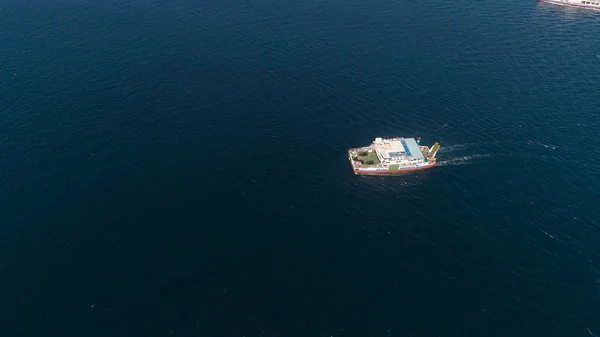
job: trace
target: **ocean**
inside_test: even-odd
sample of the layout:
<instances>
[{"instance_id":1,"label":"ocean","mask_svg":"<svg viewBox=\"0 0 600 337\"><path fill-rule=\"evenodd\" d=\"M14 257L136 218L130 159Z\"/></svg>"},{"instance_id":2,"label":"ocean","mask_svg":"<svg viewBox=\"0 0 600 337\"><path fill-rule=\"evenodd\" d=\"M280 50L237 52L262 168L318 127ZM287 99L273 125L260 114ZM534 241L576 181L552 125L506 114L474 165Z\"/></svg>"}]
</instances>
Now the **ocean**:
<instances>
[{"instance_id":1,"label":"ocean","mask_svg":"<svg viewBox=\"0 0 600 337\"><path fill-rule=\"evenodd\" d=\"M22 1L5 0L0 8L0 337L85 336L334 337L367 336L600 336L600 38L600 13L521 0L495 1L227 0ZM353 175L346 149L370 144L375 137L421 137L424 145L441 142L437 168L397 177L362 177Z\"/></svg>"}]
</instances>

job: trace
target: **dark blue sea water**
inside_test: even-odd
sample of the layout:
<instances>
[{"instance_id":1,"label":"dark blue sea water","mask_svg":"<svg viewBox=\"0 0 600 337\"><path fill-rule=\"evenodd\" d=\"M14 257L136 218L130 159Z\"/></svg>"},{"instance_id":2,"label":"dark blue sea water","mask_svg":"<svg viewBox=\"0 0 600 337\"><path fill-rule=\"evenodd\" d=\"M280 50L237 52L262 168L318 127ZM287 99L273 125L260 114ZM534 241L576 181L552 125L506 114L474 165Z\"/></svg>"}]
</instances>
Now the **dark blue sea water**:
<instances>
[{"instance_id":1,"label":"dark blue sea water","mask_svg":"<svg viewBox=\"0 0 600 337\"><path fill-rule=\"evenodd\" d=\"M265 0L226 0L24 1L8 0L0 3L0 336L198 336L221 337L404 336L600 336L600 14L527 1ZM421 137L424 144L442 142L437 169L400 177L356 177L350 169L345 149L369 144L377 136Z\"/></svg>"}]
</instances>

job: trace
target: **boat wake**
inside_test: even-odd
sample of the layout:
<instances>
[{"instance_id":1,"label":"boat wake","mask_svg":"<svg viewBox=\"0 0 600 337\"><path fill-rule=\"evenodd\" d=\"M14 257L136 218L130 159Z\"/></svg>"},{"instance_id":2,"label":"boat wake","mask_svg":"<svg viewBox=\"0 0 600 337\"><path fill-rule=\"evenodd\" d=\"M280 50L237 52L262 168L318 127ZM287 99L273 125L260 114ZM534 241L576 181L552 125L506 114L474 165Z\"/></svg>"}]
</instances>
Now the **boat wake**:
<instances>
[{"instance_id":1,"label":"boat wake","mask_svg":"<svg viewBox=\"0 0 600 337\"><path fill-rule=\"evenodd\" d=\"M447 160L437 161L437 166L451 166L464 165L471 164L475 163L478 159L490 157L492 155L488 154L473 154L475 155L470 155L452 158Z\"/></svg>"},{"instance_id":2,"label":"boat wake","mask_svg":"<svg viewBox=\"0 0 600 337\"><path fill-rule=\"evenodd\" d=\"M482 144L474 143L466 143L464 144L458 144L446 146L442 146L440 150L441 153L447 152L451 152L463 150L468 149L472 147L477 145L481 145Z\"/></svg>"}]
</instances>

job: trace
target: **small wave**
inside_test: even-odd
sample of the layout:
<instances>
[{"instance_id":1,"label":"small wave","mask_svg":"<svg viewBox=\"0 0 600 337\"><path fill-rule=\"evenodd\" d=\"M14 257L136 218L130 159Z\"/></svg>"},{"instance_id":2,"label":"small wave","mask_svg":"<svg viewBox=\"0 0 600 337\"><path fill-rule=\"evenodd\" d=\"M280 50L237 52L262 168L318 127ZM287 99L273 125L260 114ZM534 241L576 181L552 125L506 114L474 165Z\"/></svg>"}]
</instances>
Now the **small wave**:
<instances>
[{"instance_id":1,"label":"small wave","mask_svg":"<svg viewBox=\"0 0 600 337\"><path fill-rule=\"evenodd\" d=\"M477 159L489 157L492 156L489 154L475 154L473 155L463 156L437 162L437 166L453 166L471 164Z\"/></svg>"},{"instance_id":2,"label":"small wave","mask_svg":"<svg viewBox=\"0 0 600 337\"><path fill-rule=\"evenodd\" d=\"M541 229L540 229L544 234L552 239L553 239L560 242L564 243L565 242L561 240L552 235L545 231Z\"/></svg>"},{"instance_id":3,"label":"small wave","mask_svg":"<svg viewBox=\"0 0 600 337\"><path fill-rule=\"evenodd\" d=\"M546 144L539 142L527 141L527 145L528 144L536 146L541 146L547 149L549 149L556 150L559 146L551 144Z\"/></svg>"}]
</instances>

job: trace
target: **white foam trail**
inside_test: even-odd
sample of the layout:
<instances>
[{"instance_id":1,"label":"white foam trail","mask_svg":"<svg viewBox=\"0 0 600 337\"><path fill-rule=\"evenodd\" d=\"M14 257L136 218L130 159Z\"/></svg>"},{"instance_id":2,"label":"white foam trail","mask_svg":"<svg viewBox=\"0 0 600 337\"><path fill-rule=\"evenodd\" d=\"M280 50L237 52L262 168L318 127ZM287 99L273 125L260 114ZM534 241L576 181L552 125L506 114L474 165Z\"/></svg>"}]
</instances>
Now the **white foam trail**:
<instances>
[{"instance_id":1,"label":"white foam trail","mask_svg":"<svg viewBox=\"0 0 600 337\"><path fill-rule=\"evenodd\" d=\"M445 146L442 148L440 148L440 152L450 152L461 149L465 148L468 146L465 144L459 144L455 145Z\"/></svg>"},{"instance_id":2,"label":"white foam trail","mask_svg":"<svg viewBox=\"0 0 600 337\"><path fill-rule=\"evenodd\" d=\"M439 161L437 162L437 166L452 166L461 165L472 164L475 159L490 157L492 155L488 154L476 154L472 155L457 157L447 160Z\"/></svg>"},{"instance_id":3,"label":"white foam trail","mask_svg":"<svg viewBox=\"0 0 600 337\"><path fill-rule=\"evenodd\" d=\"M446 145L441 145L440 152L451 152L461 150L468 149L473 147L482 145L482 143L466 143L462 144Z\"/></svg>"}]
</instances>

